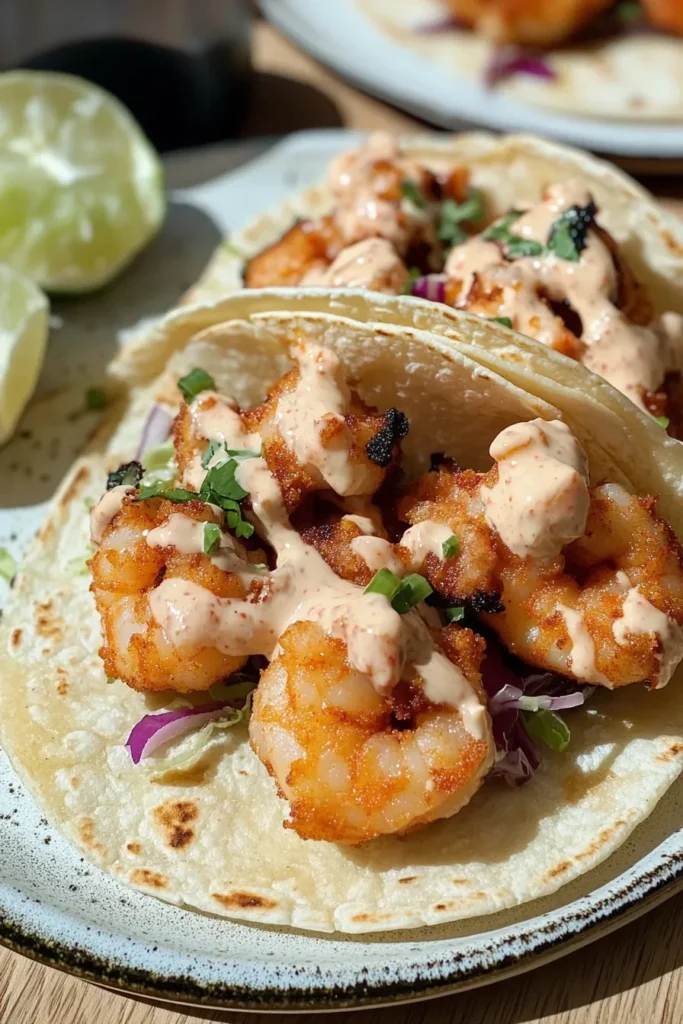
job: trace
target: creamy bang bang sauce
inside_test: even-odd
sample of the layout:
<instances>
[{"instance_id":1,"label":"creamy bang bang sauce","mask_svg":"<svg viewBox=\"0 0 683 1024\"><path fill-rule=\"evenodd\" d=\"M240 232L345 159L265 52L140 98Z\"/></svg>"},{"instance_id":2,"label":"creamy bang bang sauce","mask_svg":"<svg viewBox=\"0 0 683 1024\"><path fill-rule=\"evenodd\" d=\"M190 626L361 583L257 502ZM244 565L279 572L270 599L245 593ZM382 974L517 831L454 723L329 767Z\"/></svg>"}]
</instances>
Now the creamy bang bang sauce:
<instances>
[{"instance_id":1,"label":"creamy bang bang sauce","mask_svg":"<svg viewBox=\"0 0 683 1024\"><path fill-rule=\"evenodd\" d=\"M220 452L202 467L203 442L218 441L245 455L239 459L234 478L247 494L243 515L254 525L257 536L274 550L275 568L253 564L254 554L223 529L211 558L216 566L240 576L246 587L256 583L244 599L220 597L195 582L175 577L164 578L149 594L149 609L171 644L193 648L210 647L234 656L263 655L272 660L279 652L279 637L296 621L311 621L345 645L349 667L364 674L380 696L389 696L400 680L418 676L428 701L457 708L467 731L477 740L489 742L487 714L476 690L461 670L438 650L417 608L400 615L384 594L370 592L336 575L313 546L305 543L290 522L279 485L261 454L261 435L246 431L234 401L210 391L201 393L189 406L192 430L200 448L184 472L181 484L198 491L210 467L220 459ZM376 512L365 498L345 497L367 493L366 466L349 458L350 440L344 418L349 409L350 393L339 358L332 350L297 342L290 351L299 371L295 385L279 395L273 423L305 469L327 484L349 510L346 517L362 531L352 548L374 570L387 567L403 575L405 568L389 542L376 535ZM202 552L204 523L182 516L182 505L145 536L149 547L170 547L187 554ZM118 507L129 492L109 497L106 506ZM325 443L331 427L335 443Z\"/></svg>"},{"instance_id":2,"label":"creamy bang bang sauce","mask_svg":"<svg viewBox=\"0 0 683 1024\"><path fill-rule=\"evenodd\" d=\"M668 372L680 369L683 343L683 320L674 314L665 314L659 321L638 310L638 324L627 315L628 300L637 306L634 296L623 295L627 289L638 288L608 242L608 237L594 223L595 208L589 191L579 179L549 186L543 201L512 216L507 231L499 229L497 241L491 229L452 249L445 266L446 275L459 284L455 306L484 314L509 318L514 328L582 362L648 412L648 399L660 392ZM564 244L552 242L553 232L567 214L582 222L580 230L564 223ZM561 317L565 306L571 313L569 330ZM517 248L505 249L510 240ZM526 249L522 243L538 243Z\"/></svg>"}]
</instances>

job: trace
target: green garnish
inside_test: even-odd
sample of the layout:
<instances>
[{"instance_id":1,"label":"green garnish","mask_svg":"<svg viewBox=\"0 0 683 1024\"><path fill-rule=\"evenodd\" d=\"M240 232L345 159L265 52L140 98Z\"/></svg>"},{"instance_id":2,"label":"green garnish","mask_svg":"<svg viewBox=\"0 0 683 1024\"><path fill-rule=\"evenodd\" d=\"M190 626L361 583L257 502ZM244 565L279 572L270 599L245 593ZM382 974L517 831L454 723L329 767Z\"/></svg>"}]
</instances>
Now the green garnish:
<instances>
[{"instance_id":1,"label":"green garnish","mask_svg":"<svg viewBox=\"0 0 683 1024\"><path fill-rule=\"evenodd\" d=\"M547 249L560 258L570 262L579 262L581 252L585 249L587 242L587 233L594 221L597 209L594 203L590 202L585 207L573 206L563 212L552 225L548 234Z\"/></svg>"},{"instance_id":2,"label":"green garnish","mask_svg":"<svg viewBox=\"0 0 683 1024\"><path fill-rule=\"evenodd\" d=\"M111 685L117 682L118 681L117 677L111 677L107 676L106 681L107 685Z\"/></svg>"},{"instance_id":3,"label":"green garnish","mask_svg":"<svg viewBox=\"0 0 683 1024\"><path fill-rule=\"evenodd\" d=\"M201 464L204 469L208 468L213 457L219 452L225 454L227 458L240 459L256 458L260 456L260 453L249 450L234 450L227 448L225 442L214 440L210 440L203 453L201 459Z\"/></svg>"},{"instance_id":4,"label":"green garnish","mask_svg":"<svg viewBox=\"0 0 683 1024\"><path fill-rule=\"evenodd\" d=\"M468 236L461 226L464 222L477 223L482 219L484 211L484 202L482 193L472 189L467 199L460 203L448 198L442 203L440 220L437 230L437 235L446 247L450 248L464 241Z\"/></svg>"},{"instance_id":5,"label":"green garnish","mask_svg":"<svg viewBox=\"0 0 683 1024\"><path fill-rule=\"evenodd\" d=\"M233 458L209 469L201 486L200 495L204 500L223 507L222 501L234 503L241 501L248 493L236 480L235 475L238 465ZM232 503L228 507L232 508Z\"/></svg>"},{"instance_id":6,"label":"green garnish","mask_svg":"<svg viewBox=\"0 0 683 1024\"><path fill-rule=\"evenodd\" d=\"M547 745L551 750L562 753L567 747L571 736L570 731L562 718L553 712L543 709L533 712L523 712L524 721L527 731L532 738Z\"/></svg>"},{"instance_id":7,"label":"green garnish","mask_svg":"<svg viewBox=\"0 0 683 1024\"><path fill-rule=\"evenodd\" d=\"M94 555L94 550L91 545L88 545L86 553L82 556L71 559L67 564L67 570L74 575L80 576L87 574L89 570L88 563L89 559Z\"/></svg>"},{"instance_id":8,"label":"green garnish","mask_svg":"<svg viewBox=\"0 0 683 1024\"><path fill-rule=\"evenodd\" d=\"M510 227L517 219L522 216L522 211L512 209L497 222L491 225L483 234L484 240L507 242L511 236Z\"/></svg>"},{"instance_id":9,"label":"green garnish","mask_svg":"<svg viewBox=\"0 0 683 1024\"><path fill-rule=\"evenodd\" d=\"M401 183L401 195L416 207L421 210L426 209L427 203L426 198L417 184L417 183L410 179L404 179Z\"/></svg>"},{"instance_id":10,"label":"green garnish","mask_svg":"<svg viewBox=\"0 0 683 1024\"><path fill-rule=\"evenodd\" d=\"M392 607L401 615L405 614L416 605L427 598L433 592L431 586L425 578L418 574L410 574L402 579L399 589L392 600Z\"/></svg>"},{"instance_id":11,"label":"green garnish","mask_svg":"<svg viewBox=\"0 0 683 1024\"><path fill-rule=\"evenodd\" d=\"M418 574L410 574L401 579L388 569L384 568L377 572L366 588L364 593L380 593L390 601L394 609L400 614L405 614L413 607L432 593L432 588L426 579Z\"/></svg>"},{"instance_id":12,"label":"green garnish","mask_svg":"<svg viewBox=\"0 0 683 1024\"><path fill-rule=\"evenodd\" d=\"M630 23L637 22L644 19L644 13L640 4L637 0L622 0L614 10L614 14L620 21Z\"/></svg>"},{"instance_id":13,"label":"green garnish","mask_svg":"<svg viewBox=\"0 0 683 1024\"><path fill-rule=\"evenodd\" d=\"M120 465L118 469L108 474L107 481L107 490L123 485L136 487L139 484L143 474L142 466L138 461L133 461L129 463Z\"/></svg>"},{"instance_id":14,"label":"green garnish","mask_svg":"<svg viewBox=\"0 0 683 1024\"><path fill-rule=\"evenodd\" d=\"M464 619L465 613L465 608L461 606L458 606L445 609L443 613L447 623L459 622Z\"/></svg>"},{"instance_id":15,"label":"green garnish","mask_svg":"<svg viewBox=\"0 0 683 1024\"><path fill-rule=\"evenodd\" d=\"M135 500L139 501L151 498L160 497L175 503L184 503L196 500L202 500L197 493L181 488L169 488L167 482L162 481L158 481L145 485L141 485Z\"/></svg>"},{"instance_id":16,"label":"green garnish","mask_svg":"<svg viewBox=\"0 0 683 1024\"><path fill-rule=\"evenodd\" d=\"M443 543L442 547L443 557L447 559L457 556L460 545L459 539L456 535L452 535Z\"/></svg>"},{"instance_id":17,"label":"green garnish","mask_svg":"<svg viewBox=\"0 0 683 1024\"><path fill-rule=\"evenodd\" d=\"M400 588L402 580L387 568L382 568L376 573L371 581L365 589L365 593L378 593L384 595L391 601Z\"/></svg>"},{"instance_id":18,"label":"green garnish","mask_svg":"<svg viewBox=\"0 0 683 1024\"><path fill-rule=\"evenodd\" d=\"M655 417L656 422L664 429L666 430L670 423L670 419L665 416Z\"/></svg>"},{"instance_id":19,"label":"green garnish","mask_svg":"<svg viewBox=\"0 0 683 1024\"><path fill-rule=\"evenodd\" d=\"M408 278L402 289L402 294L407 295L413 294L412 293L414 282L422 276L420 269L416 267L411 267L408 271Z\"/></svg>"},{"instance_id":20,"label":"green garnish","mask_svg":"<svg viewBox=\"0 0 683 1024\"><path fill-rule=\"evenodd\" d=\"M220 527L216 524L212 523L205 523L203 534L203 549L205 554L210 555L220 545L221 535Z\"/></svg>"},{"instance_id":21,"label":"green garnish","mask_svg":"<svg viewBox=\"0 0 683 1024\"><path fill-rule=\"evenodd\" d=\"M17 562L6 548L0 548L0 575L10 584L17 571Z\"/></svg>"},{"instance_id":22,"label":"green garnish","mask_svg":"<svg viewBox=\"0 0 683 1024\"><path fill-rule=\"evenodd\" d=\"M489 321L498 323L505 327L509 328L513 328L513 322L511 318L507 317L490 317L486 319L490 320Z\"/></svg>"},{"instance_id":23,"label":"green garnish","mask_svg":"<svg viewBox=\"0 0 683 1024\"><path fill-rule=\"evenodd\" d=\"M203 391L208 390L215 390L215 383L212 377L204 370L200 368L194 368L185 376L178 380L177 385L186 401L190 402L199 394Z\"/></svg>"},{"instance_id":24,"label":"green garnish","mask_svg":"<svg viewBox=\"0 0 683 1024\"><path fill-rule=\"evenodd\" d=\"M104 389L100 387L91 387L85 390L85 405L87 410L92 411L100 411L107 407L107 399Z\"/></svg>"},{"instance_id":25,"label":"green garnish","mask_svg":"<svg viewBox=\"0 0 683 1024\"><path fill-rule=\"evenodd\" d=\"M541 255L544 250L543 245L534 239L525 239L512 235L506 245L506 255L512 259L523 257L532 257Z\"/></svg>"}]
</instances>

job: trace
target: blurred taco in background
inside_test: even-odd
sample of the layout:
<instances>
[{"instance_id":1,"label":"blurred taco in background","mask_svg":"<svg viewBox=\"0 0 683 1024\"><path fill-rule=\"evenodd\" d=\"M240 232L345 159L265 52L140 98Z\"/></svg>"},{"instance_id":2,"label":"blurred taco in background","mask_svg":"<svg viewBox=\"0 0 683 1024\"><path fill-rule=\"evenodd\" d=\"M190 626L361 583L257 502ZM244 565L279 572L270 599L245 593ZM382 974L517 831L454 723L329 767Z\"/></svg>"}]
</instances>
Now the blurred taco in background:
<instances>
[{"instance_id":1,"label":"blurred taco in background","mask_svg":"<svg viewBox=\"0 0 683 1024\"><path fill-rule=\"evenodd\" d=\"M1 629L8 659L0 681L2 745L48 815L88 858L134 887L206 912L318 930L378 931L488 914L553 892L607 858L648 815L683 767L683 711L678 691L683 653L683 447L604 381L605 402L595 401L589 371L573 362L570 384L557 372L564 358L530 339L531 365L507 328L466 313L417 300L358 291L247 290L212 303L176 309L150 331L146 348L127 347L112 369L126 387L92 451L70 472L22 569Z\"/></svg>"},{"instance_id":2,"label":"blurred taco in background","mask_svg":"<svg viewBox=\"0 0 683 1024\"><path fill-rule=\"evenodd\" d=\"M196 301L242 287L352 287L392 294L411 294L498 321L589 367L679 437L683 433L681 369L683 354L683 226L625 173L585 153L529 137L500 138L484 134L463 135L442 141L413 139L402 143L381 132L332 162L327 181L311 188L276 212L266 215L223 245L190 297Z\"/></svg>"}]
</instances>

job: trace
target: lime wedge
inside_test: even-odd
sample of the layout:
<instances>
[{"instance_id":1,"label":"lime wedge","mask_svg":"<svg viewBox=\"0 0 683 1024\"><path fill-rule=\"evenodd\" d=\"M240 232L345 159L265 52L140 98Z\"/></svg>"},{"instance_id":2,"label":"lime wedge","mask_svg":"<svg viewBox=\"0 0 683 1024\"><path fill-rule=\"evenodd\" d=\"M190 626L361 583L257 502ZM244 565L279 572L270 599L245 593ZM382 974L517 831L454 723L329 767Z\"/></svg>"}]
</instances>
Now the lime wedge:
<instances>
[{"instance_id":1,"label":"lime wedge","mask_svg":"<svg viewBox=\"0 0 683 1024\"><path fill-rule=\"evenodd\" d=\"M34 389L42 366L48 335L48 322L49 308L47 299L36 285L9 267L0 264L0 445L9 439L24 408Z\"/></svg>"},{"instance_id":2,"label":"lime wedge","mask_svg":"<svg viewBox=\"0 0 683 1024\"><path fill-rule=\"evenodd\" d=\"M83 292L92 290L112 279L155 234L163 220L165 209L163 178L158 156L130 114L114 97L94 85L73 76L46 72L19 71L0 74L0 261L11 265L50 292Z\"/></svg>"}]
</instances>

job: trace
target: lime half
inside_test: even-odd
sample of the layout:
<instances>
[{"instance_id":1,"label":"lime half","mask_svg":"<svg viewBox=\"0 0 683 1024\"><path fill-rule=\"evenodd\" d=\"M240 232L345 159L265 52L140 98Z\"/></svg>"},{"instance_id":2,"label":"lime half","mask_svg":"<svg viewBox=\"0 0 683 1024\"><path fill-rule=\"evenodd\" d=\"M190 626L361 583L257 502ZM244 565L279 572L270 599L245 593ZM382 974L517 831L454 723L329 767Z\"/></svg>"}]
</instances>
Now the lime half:
<instances>
[{"instance_id":1,"label":"lime half","mask_svg":"<svg viewBox=\"0 0 683 1024\"><path fill-rule=\"evenodd\" d=\"M48 335L48 322L49 310L47 298L35 284L9 267L0 265L0 445L9 439L26 404L33 392L42 366Z\"/></svg>"},{"instance_id":2,"label":"lime half","mask_svg":"<svg viewBox=\"0 0 683 1024\"><path fill-rule=\"evenodd\" d=\"M165 204L162 172L158 156L130 114L114 97L88 82L72 76L46 72L20 71L0 74L0 261L9 264L50 292L83 292L93 290L111 279L155 234L164 218Z\"/></svg>"}]
</instances>

